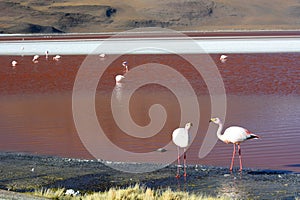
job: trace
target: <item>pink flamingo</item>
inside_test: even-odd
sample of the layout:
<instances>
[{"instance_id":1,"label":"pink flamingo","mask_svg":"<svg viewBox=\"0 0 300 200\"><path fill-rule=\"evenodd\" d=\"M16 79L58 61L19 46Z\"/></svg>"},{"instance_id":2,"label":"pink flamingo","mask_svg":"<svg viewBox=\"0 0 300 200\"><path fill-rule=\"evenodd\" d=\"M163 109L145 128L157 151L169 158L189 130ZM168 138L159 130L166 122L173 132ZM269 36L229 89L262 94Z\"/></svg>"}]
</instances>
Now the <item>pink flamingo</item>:
<instances>
[{"instance_id":1,"label":"pink flamingo","mask_svg":"<svg viewBox=\"0 0 300 200\"><path fill-rule=\"evenodd\" d=\"M223 134L221 134L223 127L223 125L220 119L218 118L211 118L209 122L212 122L218 125L219 125L217 132L217 136L219 139L227 144L232 143L234 146L231 164L230 167L230 171L232 171L234 162L234 159L236 151L236 145L238 146L238 150L239 156L240 168L239 170L241 173L242 169L242 160L241 149L240 144L245 141L251 139L256 139L260 137L252 133L246 129L238 126L232 126L226 129Z\"/></svg>"}]
</instances>

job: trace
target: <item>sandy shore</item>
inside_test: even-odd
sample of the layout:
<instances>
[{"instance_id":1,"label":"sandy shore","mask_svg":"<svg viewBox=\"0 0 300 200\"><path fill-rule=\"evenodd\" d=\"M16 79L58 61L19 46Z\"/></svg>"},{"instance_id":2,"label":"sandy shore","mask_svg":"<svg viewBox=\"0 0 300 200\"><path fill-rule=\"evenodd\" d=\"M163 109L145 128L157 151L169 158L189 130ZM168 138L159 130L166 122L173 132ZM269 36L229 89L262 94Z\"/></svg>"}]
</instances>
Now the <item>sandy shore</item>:
<instances>
[{"instance_id":1,"label":"sandy shore","mask_svg":"<svg viewBox=\"0 0 300 200\"><path fill-rule=\"evenodd\" d=\"M185 181L184 178L175 179L176 165L171 165L156 171L147 173L133 174L117 171L105 165L101 161L89 160L83 160L46 156L34 155L22 153L1 153L0 155L0 170L1 174L0 185L0 189L21 192L25 192L32 191L36 188L53 188L62 187L67 189L71 188L75 190L79 190L83 193L89 191L103 191L113 187L124 187L138 183L144 186L152 188L165 188L169 187L175 190L182 190L190 192L199 193L215 196L225 195L237 199L293 199L300 196L300 174L295 173L288 171L262 170L254 169L245 169L241 174L236 171L230 174L228 168L222 168L194 165L188 166L188 176ZM121 164L129 167L136 167L125 163Z\"/></svg>"}]
</instances>

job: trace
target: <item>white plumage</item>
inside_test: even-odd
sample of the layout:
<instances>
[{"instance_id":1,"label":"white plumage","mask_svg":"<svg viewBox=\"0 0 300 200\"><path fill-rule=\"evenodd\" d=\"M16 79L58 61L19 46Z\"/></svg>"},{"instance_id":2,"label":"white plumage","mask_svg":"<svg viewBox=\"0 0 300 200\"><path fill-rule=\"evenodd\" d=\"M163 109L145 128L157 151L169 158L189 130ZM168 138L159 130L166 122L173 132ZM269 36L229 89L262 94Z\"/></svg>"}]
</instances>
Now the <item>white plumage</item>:
<instances>
[{"instance_id":1,"label":"white plumage","mask_svg":"<svg viewBox=\"0 0 300 200\"><path fill-rule=\"evenodd\" d=\"M53 60L58 61L62 58L61 57L60 55L57 55L53 57Z\"/></svg>"},{"instance_id":2,"label":"white plumage","mask_svg":"<svg viewBox=\"0 0 300 200\"><path fill-rule=\"evenodd\" d=\"M219 58L222 63L225 63L227 60L228 56L226 55L221 55L220 58Z\"/></svg>"},{"instance_id":3,"label":"white plumage","mask_svg":"<svg viewBox=\"0 0 300 200\"><path fill-rule=\"evenodd\" d=\"M39 55L34 55L33 59L31 60L35 63L37 63L39 58Z\"/></svg>"},{"instance_id":4,"label":"white plumage","mask_svg":"<svg viewBox=\"0 0 300 200\"><path fill-rule=\"evenodd\" d=\"M115 78L116 83L118 83L122 81L125 77L122 75L116 75Z\"/></svg>"},{"instance_id":5,"label":"white plumage","mask_svg":"<svg viewBox=\"0 0 300 200\"><path fill-rule=\"evenodd\" d=\"M247 133L251 133L246 129L241 127L236 126L232 126L228 128L227 128L221 136L221 137L225 139L222 141L226 140L231 141L229 142L234 144L236 143L240 143L244 141L248 138Z\"/></svg>"},{"instance_id":6,"label":"white plumage","mask_svg":"<svg viewBox=\"0 0 300 200\"><path fill-rule=\"evenodd\" d=\"M185 126L185 128L178 128L173 131L172 136L172 140L178 148L177 147L178 153L178 160L177 173L176 177L178 178L180 177L179 173L180 173L179 169L180 163L180 155L179 148L184 148L184 176L186 176L186 147L188 147L190 141L189 132L190 127L191 129L192 123L187 123Z\"/></svg>"},{"instance_id":7,"label":"white plumage","mask_svg":"<svg viewBox=\"0 0 300 200\"><path fill-rule=\"evenodd\" d=\"M178 146L182 148L186 148L188 146L189 142L189 138L188 129L184 128L178 128L174 130L172 135L172 139L174 143Z\"/></svg>"},{"instance_id":8,"label":"white plumage","mask_svg":"<svg viewBox=\"0 0 300 200\"><path fill-rule=\"evenodd\" d=\"M13 60L11 63L12 67L16 67L17 63L17 61Z\"/></svg>"}]
</instances>

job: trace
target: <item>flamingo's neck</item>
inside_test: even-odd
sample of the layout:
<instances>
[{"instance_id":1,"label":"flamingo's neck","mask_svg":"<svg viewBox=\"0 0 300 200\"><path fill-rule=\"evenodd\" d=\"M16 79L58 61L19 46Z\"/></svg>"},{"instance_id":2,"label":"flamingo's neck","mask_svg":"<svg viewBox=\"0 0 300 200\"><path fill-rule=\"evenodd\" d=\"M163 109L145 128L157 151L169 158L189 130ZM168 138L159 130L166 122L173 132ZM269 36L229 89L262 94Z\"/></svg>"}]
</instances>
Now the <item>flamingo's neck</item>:
<instances>
[{"instance_id":1,"label":"flamingo's neck","mask_svg":"<svg viewBox=\"0 0 300 200\"><path fill-rule=\"evenodd\" d=\"M217 124L219 125L217 132L217 136L220 140L225 141L223 139L223 135L221 133L223 129L223 124L221 123Z\"/></svg>"}]
</instances>

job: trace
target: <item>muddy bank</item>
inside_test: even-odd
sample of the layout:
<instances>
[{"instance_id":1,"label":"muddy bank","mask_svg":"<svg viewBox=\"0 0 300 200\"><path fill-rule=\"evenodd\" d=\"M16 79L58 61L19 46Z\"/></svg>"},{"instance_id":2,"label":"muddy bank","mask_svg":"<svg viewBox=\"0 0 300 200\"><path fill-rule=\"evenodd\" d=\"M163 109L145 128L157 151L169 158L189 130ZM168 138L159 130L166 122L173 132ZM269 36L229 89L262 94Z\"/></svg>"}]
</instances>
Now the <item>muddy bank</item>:
<instances>
[{"instance_id":1,"label":"muddy bank","mask_svg":"<svg viewBox=\"0 0 300 200\"><path fill-rule=\"evenodd\" d=\"M179 180L175 178L176 166L172 164L159 170L147 173L139 173L135 174L122 172L113 169L105 165L103 161L89 160L83 160L46 156L35 155L22 153L0 153L0 189L21 192L33 191L36 188L55 188L59 187L70 188L83 192L94 191L103 191L113 187L124 187L138 183L144 186L152 188L165 188L169 187L175 190L180 190L197 193L203 193L209 195L216 196L225 195L233 198L240 199L294 199L300 196L300 174L294 173L290 171L284 171L249 169L245 169L241 174L236 171L230 174L228 168L223 168L193 165L188 166L188 176L185 180L182 176ZM124 165L127 167L148 167L145 165L119 163L119 165Z\"/></svg>"}]
</instances>

